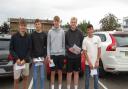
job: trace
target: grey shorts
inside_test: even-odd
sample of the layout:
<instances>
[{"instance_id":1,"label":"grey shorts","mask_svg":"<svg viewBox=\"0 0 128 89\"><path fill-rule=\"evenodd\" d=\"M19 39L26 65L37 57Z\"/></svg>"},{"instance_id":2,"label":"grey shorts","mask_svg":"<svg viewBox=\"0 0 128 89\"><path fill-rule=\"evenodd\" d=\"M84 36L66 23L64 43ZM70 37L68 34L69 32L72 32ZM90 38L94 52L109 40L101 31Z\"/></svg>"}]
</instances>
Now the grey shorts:
<instances>
[{"instance_id":1,"label":"grey shorts","mask_svg":"<svg viewBox=\"0 0 128 89\"><path fill-rule=\"evenodd\" d=\"M28 76L29 74L29 63L25 63L25 69L16 70L16 62L13 67L14 77L14 79L19 79L22 73L23 76Z\"/></svg>"}]
</instances>

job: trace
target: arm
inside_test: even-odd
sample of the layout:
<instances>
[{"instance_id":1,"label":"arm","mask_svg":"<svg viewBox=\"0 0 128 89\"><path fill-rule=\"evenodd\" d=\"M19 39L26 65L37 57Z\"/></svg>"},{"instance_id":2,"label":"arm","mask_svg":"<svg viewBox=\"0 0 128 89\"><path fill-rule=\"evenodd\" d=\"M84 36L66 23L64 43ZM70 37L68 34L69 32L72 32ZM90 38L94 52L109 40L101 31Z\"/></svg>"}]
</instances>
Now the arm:
<instances>
[{"instance_id":1,"label":"arm","mask_svg":"<svg viewBox=\"0 0 128 89\"><path fill-rule=\"evenodd\" d=\"M83 40L82 48L85 55L85 56L90 68L93 69L93 66L91 62L87 53L87 46L86 39Z\"/></svg>"},{"instance_id":2,"label":"arm","mask_svg":"<svg viewBox=\"0 0 128 89\"><path fill-rule=\"evenodd\" d=\"M65 37L65 47L67 51L69 48L70 48L68 44L68 32L66 32Z\"/></svg>"},{"instance_id":3,"label":"arm","mask_svg":"<svg viewBox=\"0 0 128 89\"><path fill-rule=\"evenodd\" d=\"M99 67L99 63L101 56L101 41L99 37L98 42L98 47L97 58L95 64L95 68L98 68Z\"/></svg>"},{"instance_id":4,"label":"arm","mask_svg":"<svg viewBox=\"0 0 128 89\"><path fill-rule=\"evenodd\" d=\"M29 60L31 56L32 44L31 36L29 36L28 39L28 48L27 51L28 49L25 59L28 60ZM26 62L26 61L25 60L25 62Z\"/></svg>"},{"instance_id":5,"label":"arm","mask_svg":"<svg viewBox=\"0 0 128 89\"><path fill-rule=\"evenodd\" d=\"M84 53L87 61L89 65L90 69L93 69L93 66L91 62L87 53L87 50L83 50Z\"/></svg>"},{"instance_id":6,"label":"arm","mask_svg":"<svg viewBox=\"0 0 128 89\"><path fill-rule=\"evenodd\" d=\"M83 41L84 37L82 31L81 34L81 41L80 39L81 44L81 48L82 48ZM82 51L83 50L81 50L81 51Z\"/></svg>"},{"instance_id":7,"label":"arm","mask_svg":"<svg viewBox=\"0 0 128 89\"><path fill-rule=\"evenodd\" d=\"M101 54L101 47L98 48L97 60L98 62L100 60Z\"/></svg>"},{"instance_id":8,"label":"arm","mask_svg":"<svg viewBox=\"0 0 128 89\"><path fill-rule=\"evenodd\" d=\"M18 55L16 53L14 49L14 39L15 41L14 36L12 36L10 42L10 49L9 47L10 55L11 53L15 60L19 59L18 58Z\"/></svg>"},{"instance_id":9,"label":"arm","mask_svg":"<svg viewBox=\"0 0 128 89\"><path fill-rule=\"evenodd\" d=\"M44 47L45 54L45 58L47 54L47 34L45 34L44 44L45 48Z\"/></svg>"},{"instance_id":10,"label":"arm","mask_svg":"<svg viewBox=\"0 0 128 89\"><path fill-rule=\"evenodd\" d=\"M63 30L62 39L62 47L64 50L64 55L65 53L65 34Z\"/></svg>"},{"instance_id":11,"label":"arm","mask_svg":"<svg viewBox=\"0 0 128 89\"><path fill-rule=\"evenodd\" d=\"M49 30L47 38L47 56L50 57L50 53L51 43L51 35Z\"/></svg>"}]
</instances>

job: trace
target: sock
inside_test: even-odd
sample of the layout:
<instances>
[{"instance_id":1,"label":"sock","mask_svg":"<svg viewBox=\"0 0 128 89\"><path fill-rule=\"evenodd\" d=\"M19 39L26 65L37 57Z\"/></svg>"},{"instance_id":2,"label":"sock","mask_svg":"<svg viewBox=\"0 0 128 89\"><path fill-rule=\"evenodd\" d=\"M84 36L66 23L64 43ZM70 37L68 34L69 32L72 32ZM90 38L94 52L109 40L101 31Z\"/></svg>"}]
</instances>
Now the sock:
<instances>
[{"instance_id":1,"label":"sock","mask_svg":"<svg viewBox=\"0 0 128 89\"><path fill-rule=\"evenodd\" d=\"M67 85L67 89L70 89L70 85Z\"/></svg>"},{"instance_id":2,"label":"sock","mask_svg":"<svg viewBox=\"0 0 128 89\"><path fill-rule=\"evenodd\" d=\"M54 89L54 85L51 85L51 89Z\"/></svg>"},{"instance_id":3,"label":"sock","mask_svg":"<svg viewBox=\"0 0 128 89\"><path fill-rule=\"evenodd\" d=\"M59 89L61 89L62 85L60 83L59 85Z\"/></svg>"},{"instance_id":4,"label":"sock","mask_svg":"<svg viewBox=\"0 0 128 89\"><path fill-rule=\"evenodd\" d=\"M73 86L76 88L74 89L78 89L78 86L77 85Z\"/></svg>"}]
</instances>

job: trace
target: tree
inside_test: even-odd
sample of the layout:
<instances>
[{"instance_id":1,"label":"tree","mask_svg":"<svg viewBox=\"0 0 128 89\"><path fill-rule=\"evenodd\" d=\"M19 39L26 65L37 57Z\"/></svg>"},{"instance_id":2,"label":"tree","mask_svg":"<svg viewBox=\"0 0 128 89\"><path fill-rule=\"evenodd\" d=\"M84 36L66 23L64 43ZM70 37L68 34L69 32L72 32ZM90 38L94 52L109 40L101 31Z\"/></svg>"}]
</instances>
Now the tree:
<instances>
[{"instance_id":1,"label":"tree","mask_svg":"<svg viewBox=\"0 0 128 89\"><path fill-rule=\"evenodd\" d=\"M91 23L89 21L87 24L86 20L84 20L79 24L78 25L78 26L84 34L85 35L87 31L86 32L87 28L87 25Z\"/></svg>"},{"instance_id":2,"label":"tree","mask_svg":"<svg viewBox=\"0 0 128 89\"><path fill-rule=\"evenodd\" d=\"M9 31L9 26L5 21L2 26L0 28L1 33L3 33L7 34Z\"/></svg>"},{"instance_id":3,"label":"tree","mask_svg":"<svg viewBox=\"0 0 128 89\"><path fill-rule=\"evenodd\" d=\"M64 28L69 28L69 26L70 26L68 22L65 24L61 26Z\"/></svg>"},{"instance_id":4,"label":"tree","mask_svg":"<svg viewBox=\"0 0 128 89\"><path fill-rule=\"evenodd\" d=\"M103 18L100 20L101 28L101 30L106 31L120 30L119 29L120 25L121 26L118 22L118 18L113 14L110 13L108 14Z\"/></svg>"}]
</instances>

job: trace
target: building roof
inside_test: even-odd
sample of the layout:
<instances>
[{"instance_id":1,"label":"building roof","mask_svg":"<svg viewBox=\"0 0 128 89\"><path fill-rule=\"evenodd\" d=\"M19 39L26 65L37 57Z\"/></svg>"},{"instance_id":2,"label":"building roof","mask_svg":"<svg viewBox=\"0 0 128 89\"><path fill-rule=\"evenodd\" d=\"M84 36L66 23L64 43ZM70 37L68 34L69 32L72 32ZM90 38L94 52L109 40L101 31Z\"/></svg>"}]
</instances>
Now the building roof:
<instances>
[{"instance_id":1,"label":"building roof","mask_svg":"<svg viewBox=\"0 0 128 89\"><path fill-rule=\"evenodd\" d=\"M9 18L8 20L10 23L13 22L19 22L19 18ZM53 24L53 20L41 20L41 23L52 24ZM34 23L35 19L26 19L24 20L28 23Z\"/></svg>"}]
</instances>

